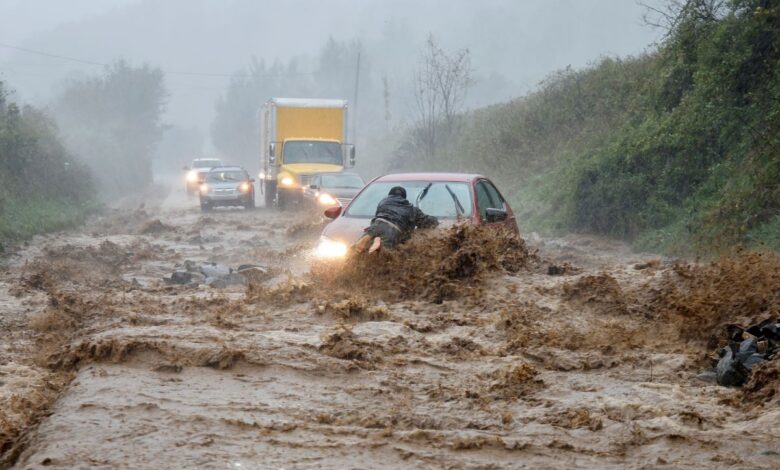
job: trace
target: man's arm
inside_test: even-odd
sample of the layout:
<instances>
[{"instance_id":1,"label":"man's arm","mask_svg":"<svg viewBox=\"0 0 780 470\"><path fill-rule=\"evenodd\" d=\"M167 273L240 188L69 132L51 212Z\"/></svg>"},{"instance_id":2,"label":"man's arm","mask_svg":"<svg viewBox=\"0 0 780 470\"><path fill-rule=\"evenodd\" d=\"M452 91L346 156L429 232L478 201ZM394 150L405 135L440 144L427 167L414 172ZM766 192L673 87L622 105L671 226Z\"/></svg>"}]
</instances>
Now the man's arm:
<instances>
[{"instance_id":1,"label":"man's arm","mask_svg":"<svg viewBox=\"0 0 780 470\"><path fill-rule=\"evenodd\" d=\"M415 223L416 227L421 228L432 228L437 226L439 222L437 218L433 216L427 215L418 208L416 208L415 214Z\"/></svg>"}]
</instances>

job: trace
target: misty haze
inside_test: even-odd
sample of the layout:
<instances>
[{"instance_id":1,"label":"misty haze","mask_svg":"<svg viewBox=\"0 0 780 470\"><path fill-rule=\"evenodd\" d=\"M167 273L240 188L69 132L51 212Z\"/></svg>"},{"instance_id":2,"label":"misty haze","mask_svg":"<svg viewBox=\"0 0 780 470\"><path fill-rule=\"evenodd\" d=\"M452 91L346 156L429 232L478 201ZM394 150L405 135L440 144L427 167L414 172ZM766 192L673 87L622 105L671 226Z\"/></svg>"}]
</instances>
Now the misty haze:
<instances>
[{"instance_id":1,"label":"misty haze","mask_svg":"<svg viewBox=\"0 0 780 470\"><path fill-rule=\"evenodd\" d=\"M780 4L772 0L69 0L0 0L0 404L0 468L519 468L558 467L776 468L780 444Z\"/></svg>"}]
</instances>

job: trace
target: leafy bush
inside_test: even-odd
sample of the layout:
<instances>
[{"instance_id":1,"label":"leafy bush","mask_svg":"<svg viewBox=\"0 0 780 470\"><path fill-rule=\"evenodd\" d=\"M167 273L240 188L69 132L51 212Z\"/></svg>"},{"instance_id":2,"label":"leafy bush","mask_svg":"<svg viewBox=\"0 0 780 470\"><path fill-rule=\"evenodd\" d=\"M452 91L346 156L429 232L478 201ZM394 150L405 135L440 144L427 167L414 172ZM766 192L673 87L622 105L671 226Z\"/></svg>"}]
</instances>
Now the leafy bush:
<instances>
[{"instance_id":1,"label":"leafy bush","mask_svg":"<svg viewBox=\"0 0 780 470\"><path fill-rule=\"evenodd\" d=\"M37 109L27 106L21 107L10 100L2 82L0 82L0 241L25 237L40 232L66 227L79 221L95 204L92 198L93 188L92 180L88 170L68 153L58 139L56 127L50 118Z\"/></svg>"}]
</instances>

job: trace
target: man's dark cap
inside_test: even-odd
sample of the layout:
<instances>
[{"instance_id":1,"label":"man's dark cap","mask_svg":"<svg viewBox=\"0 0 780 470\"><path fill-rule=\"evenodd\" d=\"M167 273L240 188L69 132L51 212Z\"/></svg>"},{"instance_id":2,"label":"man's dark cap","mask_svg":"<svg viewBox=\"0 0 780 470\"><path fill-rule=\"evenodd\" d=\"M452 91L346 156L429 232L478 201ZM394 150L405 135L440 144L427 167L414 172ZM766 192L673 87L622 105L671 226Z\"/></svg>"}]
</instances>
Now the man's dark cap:
<instances>
[{"instance_id":1,"label":"man's dark cap","mask_svg":"<svg viewBox=\"0 0 780 470\"><path fill-rule=\"evenodd\" d=\"M391 188L389 192L390 197L391 196L399 196L405 198L406 198L406 191L403 187L399 186L394 186L396 187Z\"/></svg>"}]
</instances>

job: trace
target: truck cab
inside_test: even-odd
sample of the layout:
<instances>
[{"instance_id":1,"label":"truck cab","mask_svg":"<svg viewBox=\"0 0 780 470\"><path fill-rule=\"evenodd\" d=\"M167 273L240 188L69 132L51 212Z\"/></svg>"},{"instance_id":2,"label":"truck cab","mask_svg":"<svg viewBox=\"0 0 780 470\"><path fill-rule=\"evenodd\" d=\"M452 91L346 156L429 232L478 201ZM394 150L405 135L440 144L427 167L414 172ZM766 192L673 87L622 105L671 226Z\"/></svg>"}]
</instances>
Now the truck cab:
<instances>
[{"instance_id":1,"label":"truck cab","mask_svg":"<svg viewBox=\"0 0 780 470\"><path fill-rule=\"evenodd\" d=\"M347 142L347 102L343 100L297 99L285 99L277 98L268 101L261 111L261 178L263 182L266 207L275 206L280 209L299 204L303 198L303 188L307 186L315 174L341 171L354 165L354 146Z\"/></svg>"}]
</instances>

